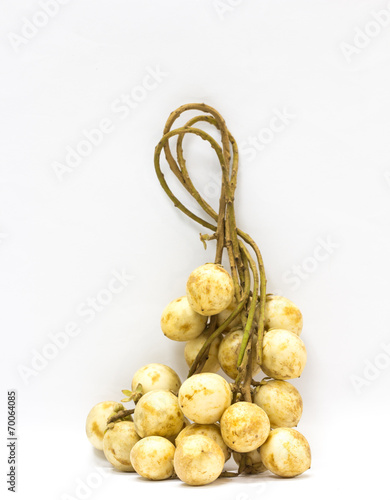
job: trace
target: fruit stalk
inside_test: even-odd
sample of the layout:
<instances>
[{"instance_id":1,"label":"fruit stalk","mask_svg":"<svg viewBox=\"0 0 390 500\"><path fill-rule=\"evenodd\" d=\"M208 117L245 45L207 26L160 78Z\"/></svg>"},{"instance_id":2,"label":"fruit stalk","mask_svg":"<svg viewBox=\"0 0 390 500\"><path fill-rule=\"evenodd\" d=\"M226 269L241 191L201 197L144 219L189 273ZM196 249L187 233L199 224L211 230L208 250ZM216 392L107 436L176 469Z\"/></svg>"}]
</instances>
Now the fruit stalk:
<instances>
[{"instance_id":1,"label":"fruit stalk","mask_svg":"<svg viewBox=\"0 0 390 500\"><path fill-rule=\"evenodd\" d=\"M194 103L181 106L171 113L164 128L163 136L157 145L155 151L154 162L156 173L162 187L175 206L190 218L209 230L213 231L212 235L200 235L205 246L206 241L216 239L215 264L221 264L224 248L227 251L237 307L218 329L213 316L207 328L210 335L199 352L190 369L189 376L200 372L205 364L211 343L224 332L239 314L244 332L238 360L238 375L234 385L234 400L241 398L251 402L252 360L251 352L256 348L258 364L262 359L262 349L266 292L266 278L261 254L254 240L243 231L237 228L234 205L234 196L237 183L238 163L239 157L237 143L229 131L223 118L216 110L205 104ZM183 146L184 139L188 134L198 136L209 144L215 152L221 167L221 190L218 213L212 208L195 187L188 173ZM160 165L162 151L171 170L183 186L213 222L203 219L192 212L173 194L166 181ZM194 117L187 121L184 126L173 129L174 123L185 111L200 110L203 114ZM202 129L194 126L204 122L216 127L220 134L219 142ZM176 138L176 158L172 153L170 140Z\"/></svg>"}]
</instances>

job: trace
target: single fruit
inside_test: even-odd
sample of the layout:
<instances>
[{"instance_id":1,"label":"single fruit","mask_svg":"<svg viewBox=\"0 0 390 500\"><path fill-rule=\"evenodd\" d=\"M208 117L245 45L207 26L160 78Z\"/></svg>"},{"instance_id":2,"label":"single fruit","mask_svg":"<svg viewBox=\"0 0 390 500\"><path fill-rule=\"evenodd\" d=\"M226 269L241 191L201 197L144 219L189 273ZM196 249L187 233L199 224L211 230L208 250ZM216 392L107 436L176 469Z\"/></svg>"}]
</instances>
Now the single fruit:
<instances>
[{"instance_id":1,"label":"single fruit","mask_svg":"<svg viewBox=\"0 0 390 500\"><path fill-rule=\"evenodd\" d=\"M162 390L171 391L177 394L181 383L180 379L176 372L171 368L163 364L155 363L151 363L137 370L132 380L132 391L136 391L137 386L141 383L143 395L144 394L153 390Z\"/></svg>"},{"instance_id":2,"label":"single fruit","mask_svg":"<svg viewBox=\"0 0 390 500\"><path fill-rule=\"evenodd\" d=\"M223 377L213 373L200 373L192 376L183 383L179 391L179 404L185 416L196 423L203 424L211 424L217 422L221 417L224 411L228 408L231 403L232 397L232 392L228 383Z\"/></svg>"},{"instance_id":3,"label":"single fruit","mask_svg":"<svg viewBox=\"0 0 390 500\"><path fill-rule=\"evenodd\" d=\"M262 369L265 374L276 379L289 379L296 378L300 376L305 366L307 358L306 348L302 340L297 335L286 330L278 329L273 329L265 333L263 343L263 356Z\"/></svg>"},{"instance_id":4,"label":"single fruit","mask_svg":"<svg viewBox=\"0 0 390 500\"><path fill-rule=\"evenodd\" d=\"M184 421L184 417L179 405L177 397L169 391L157 390L146 393L141 397L136 406L133 416L136 432L142 438L149 436L159 436L166 437L173 436L179 433L183 426Z\"/></svg>"},{"instance_id":5,"label":"single fruit","mask_svg":"<svg viewBox=\"0 0 390 500\"><path fill-rule=\"evenodd\" d=\"M209 336L207 333L202 333L199 337L187 342L185 347L184 354L187 365L191 367L198 353ZM219 337L211 343L211 344L207 360L201 372L210 372L214 373L219 370L220 366L218 359L218 351L221 341Z\"/></svg>"},{"instance_id":6,"label":"single fruit","mask_svg":"<svg viewBox=\"0 0 390 500\"><path fill-rule=\"evenodd\" d=\"M143 477L153 480L162 480L170 478L173 474L174 470L174 461L175 447L168 439L157 436L150 436L142 439L135 444L130 453L130 460L136 472Z\"/></svg>"},{"instance_id":7,"label":"single fruit","mask_svg":"<svg viewBox=\"0 0 390 500\"><path fill-rule=\"evenodd\" d=\"M203 435L209 437L215 441L219 445L223 452L225 457L226 462L230 457L230 451L225 443L222 438L220 427L218 424L196 424L196 423L188 426L183 429L178 435L175 441L176 446L178 446L181 440L191 435Z\"/></svg>"},{"instance_id":8,"label":"single fruit","mask_svg":"<svg viewBox=\"0 0 390 500\"><path fill-rule=\"evenodd\" d=\"M132 448L140 439L137 433L136 434L134 423L130 421L116 421L112 427L106 430L103 440L103 450L106 458L117 470L128 472L134 471L130 459L130 453Z\"/></svg>"},{"instance_id":9,"label":"single fruit","mask_svg":"<svg viewBox=\"0 0 390 500\"><path fill-rule=\"evenodd\" d=\"M221 326L224 322L237 307L237 302L235 298L233 298L233 299L227 308L220 312L217 316L217 327ZM224 331L226 332L231 330L234 328L241 326L241 318L239 313L237 317L230 322L228 326Z\"/></svg>"},{"instance_id":10,"label":"single fruit","mask_svg":"<svg viewBox=\"0 0 390 500\"><path fill-rule=\"evenodd\" d=\"M233 299L234 291L233 281L230 275L221 265L208 263L199 267L192 272L187 282L186 290L188 301L191 307L198 313L205 316L215 315L227 308Z\"/></svg>"},{"instance_id":11,"label":"single fruit","mask_svg":"<svg viewBox=\"0 0 390 500\"><path fill-rule=\"evenodd\" d=\"M288 428L278 428L271 431L268 438L265 443L261 446L260 451L261 459L268 470L282 477L293 477L303 473L311 467L311 454L310 447L306 439L301 433L294 429Z\"/></svg>"},{"instance_id":12,"label":"single fruit","mask_svg":"<svg viewBox=\"0 0 390 500\"><path fill-rule=\"evenodd\" d=\"M261 460L260 453L260 447L250 452L243 454L236 452L233 453L233 457L237 465L239 466L241 461L241 457L245 455L246 461L246 465L250 468L248 473L253 474L262 473L267 470Z\"/></svg>"},{"instance_id":13,"label":"single fruit","mask_svg":"<svg viewBox=\"0 0 390 500\"><path fill-rule=\"evenodd\" d=\"M256 449L264 443L268 436L270 431L270 423L267 414L258 406L252 403L240 401L230 406L223 414L221 420L221 433L224 441L228 447L237 452L244 453L252 451Z\"/></svg>"},{"instance_id":14,"label":"single fruit","mask_svg":"<svg viewBox=\"0 0 390 500\"><path fill-rule=\"evenodd\" d=\"M261 407L267 413L272 428L281 427L293 427L297 426L302 415L303 405L302 397L297 389L293 385L288 382L280 380L271 380L256 389L254 397L254 403Z\"/></svg>"},{"instance_id":15,"label":"single fruit","mask_svg":"<svg viewBox=\"0 0 390 500\"><path fill-rule=\"evenodd\" d=\"M303 323L302 313L294 303L285 297L274 295L269 295L266 300L265 309L265 329L269 330L274 328L287 330L299 335L301 334Z\"/></svg>"},{"instance_id":16,"label":"single fruit","mask_svg":"<svg viewBox=\"0 0 390 500\"><path fill-rule=\"evenodd\" d=\"M169 303L165 308L162 314L161 321L161 328L165 336L172 340L179 341L186 341L194 339L201 334L205 327L207 322L207 315L205 316L197 313L189 304L187 297L183 296Z\"/></svg>"},{"instance_id":17,"label":"single fruit","mask_svg":"<svg viewBox=\"0 0 390 500\"><path fill-rule=\"evenodd\" d=\"M107 426L107 420L109 416L113 413L115 407L119 403L112 401L105 401L95 405L88 414L86 422L86 433L89 440L94 447L99 450L103 450L103 442L104 432Z\"/></svg>"},{"instance_id":18,"label":"single fruit","mask_svg":"<svg viewBox=\"0 0 390 500\"><path fill-rule=\"evenodd\" d=\"M183 439L176 448L174 459L174 466L177 476L184 482L190 485L204 485L212 482L219 477L223 469L225 461L224 455L221 449L214 440L209 437L198 434L194 434Z\"/></svg>"},{"instance_id":19,"label":"single fruit","mask_svg":"<svg viewBox=\"0 0 390 500\"><path fill-rule=\"evenodd\" d=\"M244 333L244 331L240 329L228 333L221 342L218 352L218 360L223 371L231 378L235 380L238 374L237 362ZM260 370L260 366L256 362L256 350L252 350L252 363L253 369L252 373L255 374Z\"/></svg>"}]
</instances>

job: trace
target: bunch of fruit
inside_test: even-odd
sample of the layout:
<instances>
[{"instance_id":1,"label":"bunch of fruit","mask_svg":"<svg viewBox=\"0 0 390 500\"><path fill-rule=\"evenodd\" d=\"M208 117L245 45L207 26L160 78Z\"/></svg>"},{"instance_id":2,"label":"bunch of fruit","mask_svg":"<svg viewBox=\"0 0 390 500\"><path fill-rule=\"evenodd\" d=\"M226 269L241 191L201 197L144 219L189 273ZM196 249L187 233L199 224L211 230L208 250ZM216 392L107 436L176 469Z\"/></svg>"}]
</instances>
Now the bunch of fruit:
<instances>
[{"instance_id":1,"label":"bunch of fruit","mask_svg":"<svg viewBox=\"0 0 390 500\"><path fill-rule=\"evenodd\" d=\"M155 166L160 183L177 207L197 222L214 231L213 235L200 235L203 243L214 238L217 242L216 259L195 269L188 278L185 295L169 303L162 313L161 328L165 336L174 341L185 342L184 356L191 370L183 384L176 372L166 365L156 363L148 364L136 372L122 402L106 401L93 407L87 418L86 430L88 438L95 448L102 450L108 461L119 471L134 471L148 479L159 480L177 477L189 485L206 485L221 476L234 476L240 474L257 474L268 470L282 477L298 476L309 468L311 461L310 447L304 436L295 429L302 415L302 399L298 391L288 380L300 377L306 363L306 348L300 337L302 329L302 315L296 305L286 298L266 293L266 279L261 255L254 241L245 233L236 227L233 203L238 161L237 147L221 116L212 108L203 104L190 104L177 109L169 118L155 154ZM182 148L184 136L190 132L209 142L220 160L222 171L222 184L219 214L215 213L194 187L188 175ZM159 160L162 149L172 171L216 224L209 223L189 211L171 192L160 169ZM184 110L199 109L207 114L194 117L183 127L170 131L172 124ZM221 134L221 147L212 136L192 125L202 121L214 125ZM223 472L224 465L232 453L238 468L237 472ZM177 139L177 160L172 156L168 141L175 135ZM229 256L230 273L220 264L225 247ZM266 376L259 382L253 378L261 369ZM123 403L134 402L134 408L126 409ZM230 381L216 373L220 368Z\"/></svg>"}]
</instances>

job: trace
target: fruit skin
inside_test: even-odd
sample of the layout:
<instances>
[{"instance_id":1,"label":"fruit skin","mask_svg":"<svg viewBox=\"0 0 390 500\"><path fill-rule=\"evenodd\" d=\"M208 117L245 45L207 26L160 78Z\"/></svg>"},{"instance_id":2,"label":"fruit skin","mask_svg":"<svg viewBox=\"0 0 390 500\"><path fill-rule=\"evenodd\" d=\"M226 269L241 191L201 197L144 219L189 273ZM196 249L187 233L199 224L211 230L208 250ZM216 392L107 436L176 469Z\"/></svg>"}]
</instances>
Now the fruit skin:
<instances>
[{"instance_id":1,"label":"fruit skin","mask_svg":"<svg viewBox=\"0 0 390 500\"><path fill-rule=\"evenodd\" d=\"M228 447L237 452L246 453L254 450L261 446L268 437L270 430L270 423L267 414L258 406L253 403L240 401L230 406L223 414L221 420L221 433L224 441Z\"/></svg>"},{"instance_id":2,"label":"fruit skin","mask_svg":"<svg viewBox=\"0 0 390 500\"><path fill-rule=\"evenodd\" d=\"M191 307L198 313L205 316L215 315L221 312L229 306L233 299L234 291L233 281L230 275L221 265L208 263L199 267L192 272L187 282L186 290L188 301Z\"/></svg>"},{"instance_id":3,"label":"fruit skin","mask_svg":"<svg viewBox=\"0 0 390 500\"><path fill-rule=\"evenodd\" d=\"M176 395L181 385L180 378L174 370L168 366L158 363L151 363L144 366L135 373L132 380L132 391L135 391L138 385L141 384L143 393L144 394L153 390L162 390L173 391Z\"/></svg>"},{"instance_id":4,"label":"fruit skin","mask_svg":"<svg viewBox=\"0 0 390 500\"><path fill-rule=\"evenodd\" d=\"M136 406L133 416L136 432L142 438L149 436L157 436L168 437L178 434L182 428L184 423L184 417L179 405L177 396L168 391L156 390L147 393L141 397Z\"/></svg>"},{"instance_id":5,"label":"fruit skin","mask_svg":"<svg viewBox=\"0 0 390 500\"><path fill-rule=\"evenodd\" d=\"M165 336L172 340L179 341L186 341L194 339L201 334L205 327L207 322L207 314L206 316L199 314L191 307L186 296L183 296L170 302L163 311L161 319L161 328Z\"/></svg>"},{"instance_id":6,"label":"fruit skin","mask_svg":"<svg viewBox=\"0 0 390 500\"><path fill-rule=\"evenodd\" d=\"M222 438L220 427L218 424L191 424L183 429L176 438L175 443L177 447L181 441L187 437L191 435L203 435L209 437L215 441L219 445L223 452L225 457L225 462L229 459L231 454L227 446Z\"/></svg>"},{"instance_id":7,"label":"fruit skin","mask_svg":"<svg viewBox=\"0 0 390 500\"><path fill-rule=\"evenodd\" d=\"M271 431L267 440L260 448L260 453L261 459L268 470L282 477L293 477L301 474L311 467L311 453L309 444L306 439L301 433L294 429L288 428L278 428Z\"/></svg>"},{"instance_id":8,"label":"fruit skin","mask_svg":"<svg viewBox=\"0 0 390 500\"><path fill-rule=\"evenodd\" d=\"M260 451L260 447L254 450L245 454L247 458L247 463L252 469L251 473L262 473L267 470L261 460ZM233 452L233 458L239 467L242 455L237 452Z\"/></svg>"},{"instance_id":9,"label":"fruit skin","mask_svg":"<svg viewBox=\"0 0 390 500\"><path fill-rule=\"evenodd\" d=\"M91 410L88 415L86 421L86 433L89 440L94 447L99 450L103 450L103 442L104 432L106 428L107 424L107 420L109 416L113 413L115 407L118 403L114 401L105 401L95 405Z\"/></svg>"},{"instance_id":10,"label":"fruit skin","mask_svg":"<svg viewBox=\"0 0 390 500\"><path fill-rule=\"evenodd\" d=\"M225 461L224 455L221 449L211 437L195 434L182 439L177 447L174 458L174 465L177 476L185 483L193 486L209 484L219 477L223 469Z\"/></svg>"},{"instance_id":11,"label":"fruit skin","mask_svg":"<svg viewBox=\"0 0 390 500\"><path fill-rule=\"evenodd\" d=\"M243 330L239 329L228 333L222 340L218 352L218 361L223 371L231 378L235 380L238 375L237 363L241 345L244 334ZM256 362L256 351L253 349L252 356L254 369L252 373L255 374L260 370L260 366Z\"/></svg>"},{"instance_id":12,"label":"fruit skin","mask_svg":"<svg viewBox=\"0 0 390 500\"><path fill-rule=\"evenodd\" d=\"M135 444L130 453L130 460L136 472L143 477L153 480L162 480L170 478L173 474L174 470L174 461L175 447L170 441L165 438L157 436L150 436L142 439Z\"/></svg>"},{"instance_id":13,"label":"fruit skin","mask_svg":"<svg viewBox=\"0 0 390 500\"><path fill-rule=\"evenodd\" d=\"M279 329L284 329L293 332L299 336L301 334L303 323L302 313L294 303L285 297L275 295L267 296L265 307L265 329L269 330L274 328Z\"/></svg>"},{"instance_id":14,"label":"fruit skin","mask_svg":"<svg viewBox=\"0 0 390 500\"><path fill-rule=\"evenodd\" d=\"M198 353L209 336L207 333L203 333L198 337L188 342L187 342L184 350L184 354L187 365L191 367ZM220 366L218 359L218 350L221 342L221 338L216 338L211 344L207 360L201 372L208 372L214 373L219 370Z\"/></svg>"},{"instance_id":15,"label":"fruit skin","mask_svg":"<svg viewBox=\"0 0 390 500\"><path fill-rule=\"evenodd\" d=\"M279 380L271 380L257 388L254 395L254 403L261 407L267 413L272 428L281 427L293 427L297 426L302 415L303 405L302 397L297 389L293 385L288 382Z\"/></svg>"},{"instance_id":16,"label":"fruit skin","mask_svg":"<svg viewBox=\"0 0 390 500\"><path fill-rule=\"evenodd\" d=\"M232 392L228 383L223 377L213 373L200 373L192 376L184 381L179 391L179 404L185 416L196 423L201 424L211 424L217 422L221 417L224 411L230 406L232 398Z\"/></svg>"},{"instance_id":17,"label":"fruit skin","mask_svg":"<svg viewBox=\"0 0 390 500\"><path fill-rule=\"evenodd\" d=\"M136 434L134 423L130 421L117 421L112 428L110 428L105 432L103 440L103 451L106 458L117 470L128 472L133 472L134 470L130 460L130 453L132 448L140 439L137 433Z\"/></svg>"},{"instance_id":18,"label":"fruit skin","mask_svg":"<svg viewBox=\"0 0 390 500\"><path fill-rule=\"evenodd\" d=\"M286 330L278 329L272 329L265 333L263 343L263 358L262 369L265 374L276 379L282 380L296 378L300 376L305 366L307 358L306 348L302 340L295 334Z\"/></svg>"}]
</instances>

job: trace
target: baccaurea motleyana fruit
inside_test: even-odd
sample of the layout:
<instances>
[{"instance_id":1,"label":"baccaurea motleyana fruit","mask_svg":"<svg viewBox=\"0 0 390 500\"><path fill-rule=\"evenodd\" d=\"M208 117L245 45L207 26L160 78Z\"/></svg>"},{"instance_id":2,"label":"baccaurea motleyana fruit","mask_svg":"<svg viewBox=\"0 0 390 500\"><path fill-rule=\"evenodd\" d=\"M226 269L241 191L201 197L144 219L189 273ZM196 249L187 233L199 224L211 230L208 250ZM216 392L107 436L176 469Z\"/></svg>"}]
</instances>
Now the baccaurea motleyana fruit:
<instances>
[{"instance_id":1,"label":"baccaurea motleyana fruit","mask_svg":"<svg viewBox=\"0 0 390 500\"><path fill-rule=\"evenodd\" d=\"M192 376L184 381L179 391L179 404L185 416L196 423L203 424L211 424L217 422L221 417L224 411L230 406L232 397L232 392L228 383L223 377L213 373L201 373Z\"/></svg>"},{"instance_id":2,"label":"baccaurea motleyana fruit","mask_svg":"<svg viewBox=\"0 0 390 500\"><path fill-rule=\"evenodd\" d=\"M224 442L233 450L237 452L244 453L252 451L262 445L267 438L270 431L270 423L267 414L258 406L252 403L240 401L230 406L223 414L221 420L221 432Z\"/></svg>"},{"instance_id":3,"label":"baccaurea motleyana fruit","mask_svg":"<svg viewBox=\"0 0 390 500\"><path fill-rule=\"evenodd\" d=\"M140 439L137 433L136 434L134 423L130 421L125 420L123 421L118 421L111 425L105 432L103 440L103 451L106 458L117 470L128 472L135 471L130 460L130 453L132 448Z\"/></svg>"},{"instance_id":4,"label":"baccaurea motleyana fruit","mask_svg":"<svg viewBox=\"0 0 390 500\"><path fill-rule=\"evenodd\" d=\"M221 342L218 352L218 360L223 371L231 378L235 380L238 374L237 362L244 334L243 330L239 329L227 333ZM252 375L256 374L260 369L260 367L256 362L256 352L252 351Z\"/></svg>"},{"instance_id":5,"label":"baccaurea motleyana fruit","mask_svg":"<svg viewBox=\"0 0 390 500\"><path fill-rule=\"evenodd\" d=\"M107 426L107 419L113 412L118 403L113 401L105 401L95 405L88 414L86 422L86 433L89 440L94 447L99 450L103 450L103 442L104 432Z\"/></svg>"},{"instance_id":6,"label":"baccaurea motleyana fruit","mask_svg":"<svg viewBox=\"0 0 390 500\"><path fill-rule=\"evenodd\" d=\"M206 326L207 320L207 314L206 316L199 314L191 307L186 296L184 296L170 302L165 308L161 317L161 328L165 336L172 340L179 341L188 341L193 339L200 335Z\"/></svg>"},{"instance_id":7,"label":"baccaurea motleyana fruit","mask_svg":"<svg viewBox=\"0 0 390 500\"><path fill-rule=\"evenodd\" d=\"M301 433L294 429L288 428L278 428L271 431L267 440L260 448L260 453L261 459L267 469L276 474L283 477L293 477L303 473L311 467L311 454L310 447L306 439Z\"/></svg>"},{"instance_id":8,"label":"baccaurea motleyana fruit","mask_svg":"<svg viewBox=\"0 0 390 500\"><path fill-rule=\"evenodd\" d=\"M151 363L144 366L135 373L132 380L132 390L135 392L140 383L142 387L142 393L144 394L153 390L162 390L171 391L177 394L181 383L180 379L176 372L171 368L163 364L157 363Z\"/></svg>"},{"instance_id":9,"label":"baccaurea motleyana fruit","mask_svg":"<svg viewBox=\"0 0 390 500\"><path fill-rule=\"evenodd\" d=\"M140 437L153 436L158 436L167 437L177 435L183 427L184 421L184 417L179 405L177 397L169 391L158 390L151 391L142 396L136 405L133 417L136 431Z\"/></svg>"},{"instance_id":10,"label":"baccaurea motleyana fruit","mask_svg":"<svg viewBox=\"0 0 390 500\"><path fill-rule=\"evenodd\" d=\"M302 397L297 389L293 385L288 382L280 380L271 380L256 388L254 395L254 403L260 406L267 414L272 428L281 427L293 427L297 426L302 415L303 405Z\"/></svg>"},{"instance_id":11,"label":"baccaurea motleyana fruit","mask_svg":"<svg viewBox=\"0 0 390 500\"><path fill-rule=\"evenodd\" d=\"M174 470L174 461L175 447L168 439L158 436L150 436L142 439L135 444L131 451L130 456L131 462L136 472L143 477L153 480L162 480L170 478L173 474Z\"/></svg>"},{"instance_id":12,"label":"baccaurea motleyana fruit","mask_svg":"<svg viewBox=\"0 0 390 500\"><path fill-rule=\"evenodd\" d=\"M300 376L305 366L307 358L306 348L302 340L295 334L289 331L280 329L273 329L265 333L263 343L263 352L262 369L265 374L276 379L282 380L296 378Z\"/></svg>"},{"instance_id":13,"label":"baccaurea motleyana fruit","mask_svg":"<svg viewBox=\"0 0 390 500\"><path fill-rule=\"evenodd\" d=\"M193 486L209 484L219 477L223 469L225 461L225 457L220 447L212 438L199 434L193 434L182 439L177 446L174 459L174 466L177 476L184 482Z\"/></svg>"},{"instance_id":14,"label":"baccaurea motleyana fruit","mask_svg":"<svg viewBox=\"0 0 390 500\"><path fill-rule=\"evenodd\" d=\"M205 332L195 339L187 342L184 350L184 354L187 365L191 367L198 353L207 339L208 339L209 335ZM220 366L218 359L218 351L221 341L218 336L211 344L207 359L201 372L210 372L214 373L219 370Z\"/></svg>"},{"instance_id":15,"label":"baccaurea motleyana fruit","mask_svg":"<svg viewBox=\"0 0 390 500\"><path fill-rule=\"evenodd\" d=\"M205 316L215 315L221 312L229 306L233 299L234 291L233 281L230 275L221 265L208 263L201 266L193 271L188 279L186 290L188 301L191 307L198 313Z\"/></svg>"},{"instance_id":16,"label":"baccaurea motleyana fruit","mask_svg":"<svg viewBox=\"0 0 390 500\"><path fill-rule=\"evenodd\" d=\"M301 334L303 324L302 313L294 303L288 299L284 297L276 295L268 295L266 299L265 310L265 326L266 330L275 329L273 328L287 330L299 335Z\"/></svg>"}]
</instances>

